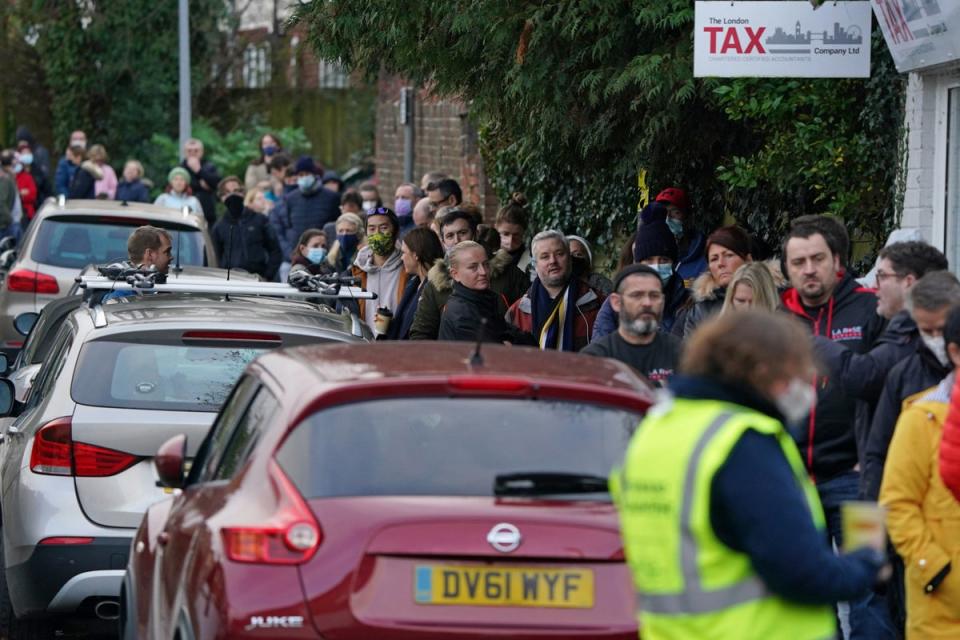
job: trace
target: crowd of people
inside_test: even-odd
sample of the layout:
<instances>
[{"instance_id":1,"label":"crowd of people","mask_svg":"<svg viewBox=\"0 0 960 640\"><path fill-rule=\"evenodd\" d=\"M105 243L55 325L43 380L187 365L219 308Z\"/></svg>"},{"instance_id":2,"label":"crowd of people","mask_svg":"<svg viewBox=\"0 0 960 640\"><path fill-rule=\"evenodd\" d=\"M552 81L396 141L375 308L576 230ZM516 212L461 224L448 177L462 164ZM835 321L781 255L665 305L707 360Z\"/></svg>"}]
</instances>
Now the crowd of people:
<instances>
[{"instance_id":1,"label":"crowd of people","mask_svg":"<svg viewBox=\"0 0 960 640\"><path fill-rule=\"evenodd\" d=\"M389 203L372 182L353 188L306 156L292 160L277 136L267 134L244 176L221 176L197 140L189 140L156 205L186 207L207 219L221 267L241 268L277 282L297 273L353 275L376 299L341 302L370 326L378 340L450 340L506 343L618 359L669 393L667 403L647 417L628 453L618 493L627 550L644 616L667 637L696 637L735 619L759 631L743 636L735 625L726 637L828 637L836 618L827 605L847 601L844 625L850 638L936 637L960 636L960 575L951 571L960 546L960 392L953 394L960 357L960 284L940 251L922 241L894 242L880 252L873 279L858 279L850 264L850 241L844 225L832 216L803 216L793 219L777 255L737 224L702 232L683 188L667 187L641 210L611 279L596 267L594 249L586 238L554 229L532 229L526 200L516 193L489 219L465 200L458 181L437 171L396 187ZM84 132L76 131L51 180L46 151L22 128L14 151L0 153L0 228L28 223L45 194L149 201L141 164L131 159L118 180L101 145L87 147ZM843 504L858 500L879 501L887 510L890 546L886 558L875 549L843 553ZM711 467L691 496L707 490L709 497L665 514L643 501L664 499L647 494L691 477L685 455ZM728 596L706 595L712 578L734 590ZM680 555L664 553L662 536L675 536ZM749 602L756 610L725 617L731 609ZM162 238L143 249L162 257ZM774 631L793 624L799 636ZM945 428L954 445L940 447Z\"/></svg>"}]
</instances>

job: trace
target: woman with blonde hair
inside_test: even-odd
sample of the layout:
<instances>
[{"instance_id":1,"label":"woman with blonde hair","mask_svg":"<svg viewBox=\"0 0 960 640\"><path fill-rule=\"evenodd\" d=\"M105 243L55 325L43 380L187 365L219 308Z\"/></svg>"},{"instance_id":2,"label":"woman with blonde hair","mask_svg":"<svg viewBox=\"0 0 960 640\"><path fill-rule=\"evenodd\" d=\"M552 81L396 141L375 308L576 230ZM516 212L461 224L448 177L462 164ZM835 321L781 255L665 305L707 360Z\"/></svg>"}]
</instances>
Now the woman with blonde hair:
<instances>
[{"instance_id":1,"label":"woman with blonde hair","mask_svg":"<svg viewBox=\"0 0 960 640\"><path fill-rule=\"evenodd\" d=\"M364 222L358 214L348 212L340 215L336 222L336 239L327 255L327 262L339 273L350 270L352 264L357 252L362 245L365 234Z\"/></svg>"},{"instance_id":2,"label":"woman with blonde hair","mask_svg":"<svg viewBox=\"0 0 960 640\"><path fill-rule=\"evenodd\" d=\"M721 313L726 313L732 310L741 310L753 308L769 311L775 311L779 308L780 302L776 283L768 265L762 262L750 262L739 267L727 287Z\"/></svg>"}]
</instances>

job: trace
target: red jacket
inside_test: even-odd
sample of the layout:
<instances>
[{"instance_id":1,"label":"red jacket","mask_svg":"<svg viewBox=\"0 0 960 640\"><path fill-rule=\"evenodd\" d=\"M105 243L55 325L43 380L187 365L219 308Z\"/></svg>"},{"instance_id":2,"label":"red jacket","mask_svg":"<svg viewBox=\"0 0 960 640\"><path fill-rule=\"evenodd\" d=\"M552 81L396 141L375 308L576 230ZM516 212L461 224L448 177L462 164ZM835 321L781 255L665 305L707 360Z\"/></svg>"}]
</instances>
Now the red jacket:
<instances>
[{"instance_id":1,"label":"red jacket","mask_svg":"<svg viewBox=\"0 0 960 640\"><path fill-rule=\"evenodd\" d=\"M943 429L939 452L939 465L941 477L944 483L958 501L960 501L960 376L956 376L958 381L954 383L949 408Z\"/></svg>"},{"instance_id":2,"label":"red jacket","mask_svg":"<svg viewBox=\"0 0 960 640\"><path fill-rule=\"evenodd\" d=\"M20 197L23 212L28 220L32 219L36 211L36 204L38 191L36 183L33 177L26 169L16 174L16 182Z\"/></svg>"},{"instance_id":3,"label":"red jacket","mask_svg":"<svg viewBox=\"0 0 960 640\"><path fill-rule=\"evenodd\" d=\"M579 287L576 293L576 309L573 336L574 350L579 351L589 343L595 321L605 298L603 294L593 289L582 280L578 280ZM507 313L507 321L523 332L533 333L532 304L529 290L524 296L511 305Z\"/></svg>"}]
</instances>

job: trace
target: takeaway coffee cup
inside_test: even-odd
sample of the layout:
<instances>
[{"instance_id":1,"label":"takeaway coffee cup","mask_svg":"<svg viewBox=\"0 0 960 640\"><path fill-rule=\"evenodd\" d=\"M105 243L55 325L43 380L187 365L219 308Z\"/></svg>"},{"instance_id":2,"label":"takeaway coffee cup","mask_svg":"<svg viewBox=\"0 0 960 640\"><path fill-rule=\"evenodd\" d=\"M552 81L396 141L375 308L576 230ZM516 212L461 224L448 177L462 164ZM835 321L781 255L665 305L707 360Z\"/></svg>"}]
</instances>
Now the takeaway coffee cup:
<instances>
[{"instance_id":1,"label":"takeaway coffee cup","mask_svg":"<svg viewBox=\"0 0 960 640\"><path fill-rule=\"evenodd\" d=\"M374 321L374 330L379 335L385 334L388 330L393 317L392 311L389 308L381 307L377 309Z\"/></svg>"}]
</instances>

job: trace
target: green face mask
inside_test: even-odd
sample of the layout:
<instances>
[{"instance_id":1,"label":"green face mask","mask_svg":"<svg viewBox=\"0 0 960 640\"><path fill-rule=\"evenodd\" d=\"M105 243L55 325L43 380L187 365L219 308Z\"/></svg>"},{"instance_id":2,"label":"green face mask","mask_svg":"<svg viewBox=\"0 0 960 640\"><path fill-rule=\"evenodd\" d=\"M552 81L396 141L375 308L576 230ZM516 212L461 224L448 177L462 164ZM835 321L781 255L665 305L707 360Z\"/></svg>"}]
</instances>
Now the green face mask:
<instances>
[{"instance_id":1,"label":"green face mask","mask_svg":"<svg viewBox=\"0 0 960 640\"><path fill-rule=\"evenodd\" d=\"M395 249L395 241L392 234L378 233L367 236L367 242L374 254L382 257L390 255Z\"/></svg>"}]
</instances>

